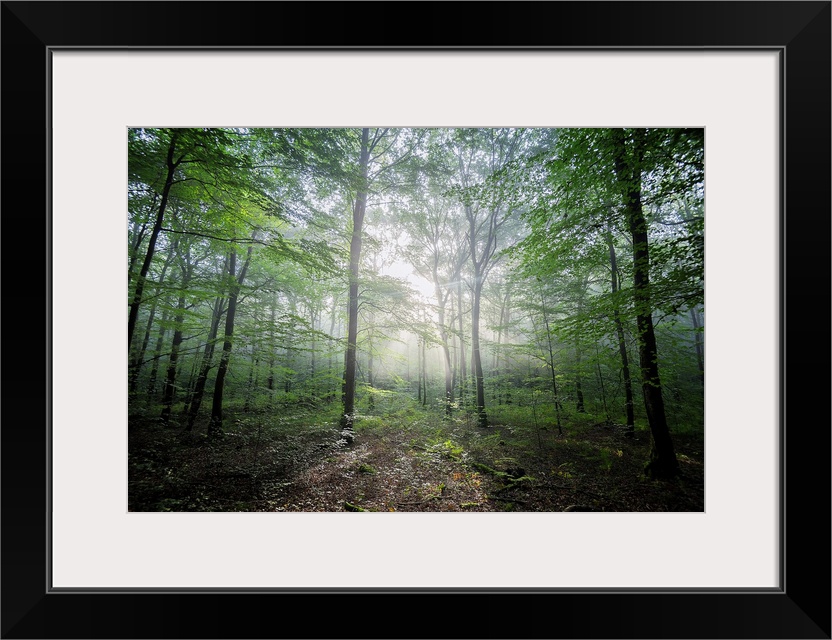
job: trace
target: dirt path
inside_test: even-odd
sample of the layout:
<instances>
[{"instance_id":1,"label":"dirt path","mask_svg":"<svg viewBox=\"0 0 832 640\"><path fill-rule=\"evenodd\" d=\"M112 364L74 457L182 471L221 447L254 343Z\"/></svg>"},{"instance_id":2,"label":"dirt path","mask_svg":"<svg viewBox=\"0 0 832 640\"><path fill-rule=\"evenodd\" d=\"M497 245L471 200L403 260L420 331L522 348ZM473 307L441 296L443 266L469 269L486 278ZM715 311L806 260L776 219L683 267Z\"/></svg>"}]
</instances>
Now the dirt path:
<instances>
[{"instance_id":1,"label":"dirt path","mask_svg":"<svg viewBox=\"0 0 832 640\"><path fill-rule=\"evenodd\" d=\"M315 512L366 511L386 512L595 511L704 511L704 469L701 437L677 435L673 438L683 474L671 483L645 479L642 469L650 448L649 435L643 432L634 439L626 439L620 429L600 424L557 435L554 430L538 431L503 424L485 430L460 424L440 427L414 419L395 423L378 417L373 427L360 428L352 445L343 444L333 423L312 425L300 415L297 424L284 417L285 428L268 430L253 418L250 424L240 421L222 440L211 442L145 423L132 431L130 444L129 505L130 511L260 511Z\"/></svg>"}]
</instances>

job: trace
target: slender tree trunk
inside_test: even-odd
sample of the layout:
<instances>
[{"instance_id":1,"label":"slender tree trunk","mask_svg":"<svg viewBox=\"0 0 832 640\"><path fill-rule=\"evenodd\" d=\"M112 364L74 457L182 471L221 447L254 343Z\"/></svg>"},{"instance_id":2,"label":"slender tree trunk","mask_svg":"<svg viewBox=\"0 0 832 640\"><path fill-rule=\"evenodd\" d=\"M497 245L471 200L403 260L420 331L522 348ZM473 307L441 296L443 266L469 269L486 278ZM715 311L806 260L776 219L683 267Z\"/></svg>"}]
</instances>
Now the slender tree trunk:
<instances>
[{"instance_id":1,"label":"slender tree trunk","mask_svg":"<svg viewBox=\"0 0 832 640\"><path fill-rule=\"evenodd\" d=\"M496 347L494 350L493 365L495 397L499 406L503 403L502 391L504 386L504 382L501 378L503 372L501 368L500 347L502 341L503 331L507 309L509 294L507 291L503 298L501 305L496 337Z\"/></svg>"},{"instance_id":2,"label":"slender tree trunk","mask_svg":"<svg viewBox=\"0 0 832 640\"><path fill-rule=\"evenodd\" d=\"M459 378L460 390L459 395L461 408L467 405L467 371L466 369L467 361L465 352L464 333L463 298L461 277L457 283L459 315L459 372L460 370Z\"/></svg>"},{"instance_id":3,"label":"slender tree trunk","mask_svg":"<svg viewBox=\"0 0 832 640\"><path fill-rule=\"evenodd\" d=\"M155 246L161 230L171 188L174 181L175 172L182 159L174 161L178 132L174 131L171 136L166 158L167 174L158 211L149 240L147 252L140 271L135 290L133 300L130 306L128 324L128 351L132 342L132 338L138 317L138 312L141 302L146 279L155 251Z\"/></svg>"},{"instance_id":4,"label":"slender tree trunk","mask_svg":"<svg viewBox=\"0 0 832 640\"><path fill-rule=\"evenodd\" d=\"M143 239L147 229L147 223L143 223L135 233L134 239L131 243L130 254L130 258L128 268L128 281L132 281L136 263L137 263L139 250ZM154 198L154 206L155 204L155 196Z\"/></svg>"},{"instance_id":5,"label":"slender tree trunk","mask_svg":"<svg viewBox=\"0 0 832 640\"><path fill-rule=\"evenodd\" d=\"M645 466L645 473L652 478L670 478L678 475L679 467L667 422L658 365L657 347L652 318L652 309L650 297L648 227L642 211L641 194L641 168L645 130L633 129L633 139L628 146L624 129L613 129L613 135L616 143L615 170L624 198L626 217L632 238L634 255L633 291L636 314L640 363L644 401L653 441L650 461Z\"/></svg>"},{"instance_id":6,"label":"slender tree trunk","mask_svg":"<svg viewBox=\"0 0 832 640\"><path fill-rule=\"evenodd\" d=\"M541 299L544 323L546 332L549 357L549 361L554 399L556 414L556 421L559 435L563 435L560 412L560 403L557 385L551 334L548 319L548 314L542 287L541 288Z\"/></svg>"},{"instance_id":7,"label":"slender tree trunk","mask_svg":"<svg viewBox=\"0 0 832 640\"><path fill-rule=\"evenodd\" d=\"M509 351L505 350L503 358L503 369L505 381L503 389L503 400L504 404L512 404L512 381L509 374L512 372L512 367L513 363ZM511 312L510 297L507 293L506 300L506 310L505 314L503 338L504 344L509 344L512 338L510 330L511 320Z\"/></svg>"},{"instance_id":8,"label":"slender tree trunk","mask_svg":"<svg viewBox=\"0 0 832 640\"><path fill-rule=\"evenodd\" d=\"M151 368L147 389L147 394L152 397L156 395L156 382L158 374L160 355L161 355L167 328L167 322L169 318L169 313L166 307L163 312L156 344L155 347L153 362Z\"/></svg>"},{"instance_id":9,"label":"slender tree trunk","mask_svg":"<svg viewBox=\"0 0 832 640\"><path fill-rule=\"evenodd\" d=\"M575 384L577 401L576 402L576 412L581 413L586 413L582 386L582 376L581 372L582 360L582 356L580 346L576 344L576 370Z\"/></svg>"},{"instance_id":10,"label":"slender tree trunk","mask_svg":"<svg viewBox=\"0 0 832 640\"><path fill-rule=\"evenodd\" d=\"M283 390L286 395L291 392L294 379L296 351L292 345L294 340L287 338L283 356L284 364ZM289 306L289 310L292 316L297 316L297 300L293 293L287 293L287 301Z\"/></svg>"},{"instance_id":11,"label":"slender tree trunk","mask_svg":"<svg viewBox=\"0 0 832 640\"><path fill-rule=\"evenodd\" d=\"M702 338L699 329L701 325L698 313L696 309L693 306L690 310L690 314L694 330L695 346L701 383L704 388L704 364Z\"/></svg>"},{"instance_id":12,"label":"slender tree trunk","mask_svg":"<svg viewBox=\"0 0 832 640\"><path fill-rule=\"evenodd\" d=\"M141 346L133 361L131 368L130 392L135 392L137 387L140 370L145 357L146 351L149 344L150 337L157 307L158 298L154 296L154 300L150 310ZM166 259L160 274L158 283L156 283L156 292L158 296L158 290L163 284L167 270L173 258L174 251L171 251Z\"/></svg>"},{"instance_id":13,"label":"slender tree trunk","mask_svg":"<svg viewBox=\"0 0 832 640\"><path fill-rule=\"evenodd\" d=\"M459 374L459 364L458 360L459 356L459 350L457 346L457 337L451 333L450 340L453 353L451 355L452 369L451 390L451 398L453 402L453 394L455 389L457 389ZM454 297L453 293L449 293L450 307L450 324L452 328L455 322L454 309Z\"/></svg>"},{"instance_id":14,"label":"slender tree trunk","mask_svg":"<svg viewBox=\"0 0 832 640\"><path fill-rule=\"evenodd\" d=\"M154 300L149 312L142 343L138 351L134 357L130 367L129 392L134 393L137 389L139 376L141 369L149 343L156 311L157 307L157 300Z\"/></svg>"},{"instance_id":15,"label":"slender tree trunk","mask_svg":"<svg viewBox=\"0 0 832 640\"><path fill-rule=\"evenodd\" d=\"M450 417L454 398L450 350L448 342L447 330L443 328L442 333L442 353L444 368L444 375L445 385L444 400L445 414Z\"/></svg>"},{"instance_id":16,"label":"slender tree trunk","mask_svg":"<svg viewBox=\"0 0 832 640\"><path fill-rule=\"evenodd\" d=\"M422 352L421 345L422 339L418 337L416 346L417 352L417 403L420 404L422 403L422 369L421 362Z\"/></svg>"},{"instance_id":17,"label":"slender tree trunk","mask_svg":"<svg viewBox=\"0 0 832 640\"><path fill-rule=\"evenodd\" d=\"M617 259L611 230L607 228L607 240L609 252L611 269L611 289L614 298L613 319L617 337L619 353L622 365L621 369L625 392L626 436L631 438L635 436L634 415L634 404L632 382L624 330L619 310L618 294L619 288L619 273L617 265Z\"/></svg>"},{"instance_id":18,"label":"slender tree trunk","mask_svg":"<svg viewBox=\"0 0 832 640\"><path fill-rule=\"evenodd\" d=\"M319 310L315 305L310 305L310 315L312 334L310 348L310 358L311 360L309 373L310 377L310 382L316 396L317 397L318 390L315 378L316 374L316 357L317 341L315 332L319 321Z\"/></svg>"},{"instance_id":19,"label":"slender tree trunk","mask_svg":"<svg viewBox=\"0 0 832 640\"><path fill-rule=\"evenodd\" d=\"M329 333L330 339L328 350L328 376L330 381L335 379L335 373L333 361L333 342L335 338L335 329L337 313L337 307L335 299L333 299L333 303ZM327 403L331 402L334 400L337 389L333 390L328 383L326 394Z\"/></svg>"},{"instance_id":20,"label":"slender tree trunk","mask_svg":"<svg viewBox=\"0 0 832 640\"><path fill-rule=\"evenodd\" d=\"M342 394L343 411L340 423L344 438L350 444L354 438L356 376L356 361L357 339L359 266L362 246L362 231L367 199L370 151L369 144L369 128L362 129L361 146L359 162L360 182L357 192L353 212L353 226L350 249L348 317L347 344L345 355L345 370Z\"/></svg>"},{"instance_id":21,"label":"slender tree trunk","mask_svg":"<svg viewBox=\"0 0 832 640\"><path fill-rule=\"evenodd\" d=\"M186 300L183 294L178 299L177 313L175 317L175 329L172 341L162 400L163 407L160 418L163 424L168 424L172 410L172 406L175 399L175 389L179 350L183 339L182 326L184 322L184 313ZM183 289L186 285L186 278L183 277Z\"/></svg>"},{"instance_id":22,"label":"slender tree trunk","mask_svg":"<svg viewBox=\"0 0 832 640\"><path fill-rule=\"evenodd\" d=\"M422 401L423 407L427 405L428 386L428 382L426 360L426 340L422 340L422 356L421 360L422 364L422 370L423 390Z\"/></svg>"},{"instance_id":23,"label":"slender tree trunk","mask_svg":"<svg viewBox=\"0 0 832 640\"><path fill-rule=\"evenodd\" d=\"M606 399L605 387L600 364L600 355L597 342L595 346L596 354L596 365L603 406L605 412L606 420L608 424L611 422Z\"/></svg>"},{"instance_id":24,"label":"slender tree trunk","mask_svg":"<svg viewBox=\"0 0 832 640\"><path fill-rule=\"evenodd\" d=\"M576 337L575 344L575 364L576 368L575 377L576 403L576 413L586 413L585 408L582 384L582 379L583 375L582 368L582 352L580 339ZM589 274L584 278L577 302L577 312L579 316L583 316L583 307L584 299L589 283Z\"/></svg>"},{"instance_id":25,"label":"slender tree trunk","mask_svg":"<svg viewBox=\"0 0 832 640\"><path fill-rule=\"evenodd\" d=\"M212 366L213 355L215 348L219 325L222 317L225 312L225 302L223 298L217 298L215 301L211 324L207 341L203 354L202 362L191 399L188 415L186 430L191 431L199 412L204 395L209 373Z\"/></svg>"},{"instance_id":26,"label":"slender tree trunk","mask_svg":"<svg viewBox=\"0 0 832 640\"><path fill-rule=\"evenodd\" d=\"M258 366L258 361L257 354L258 350L254 344L251 351L251 361L245 397L243 412L247 413L251 410L251 405L255 384L255 372Z\"/></svg>"},{"instance_id":27,"label":"slender tree trunk","mask_svg":"<svg viewBox=\"0 0 832 640\"><path fill-rule=\"evenodd\" d=\"M375 402L373 390L374 386L374 357L373 334L372 329L368 332L367 345L368 352L367 373L368 395L368 406L371 411L375 409ZM375 320L371 314L370 322L371 326Z\"/></svg>"},{"instance_id":28,"label":"slender tree trunk","mask_svg":"<svg viewBox=\"0 0 832 640\"><path fill-rule=\"evenodd\" d=\"M438 273L437 264L435 259L433 269L434 290L437 303L437 327L439 331L442 348L442 356L443 360L445 388L443 401L446 417L451 415L453 399L453 383L448 331L446 324L445 308L448 296L442 293L440 279Z\"/></svg>"},{"instance_id":29,"label":"slender tree trunk","mask_svg":"<svg viewBox=\"0 0 832 640\"><path fill-rule=\"evenodd\" d=\"M485 407L484 381L480 349L479 329L480 311L480 304L482 284L476 268L475 270L475 284L472 296L472 330L471 334L472 352L472 367L476 391L476 405L477 423L479 427L488 427L488 420Z\"/></svg>"},{"instance_id":30,"label":"slender tree trunk","mask_svg":"<svg viewBox=\"0 0 832 640\"><path fill-rule=\"evenodd\" d=\"M273 293L270 309L269 342L269 374L267 380L267 387L269 391L274 391L274 371L276 344L275 335L276 315L277 295ZM270 400L275 394L270 393Z\"/></svg>"},{"instance_id":31,"label":"slender tree trunk","mask_svg":"<svg viewBox=\"0 0 832 640\"><path fill-rule=\"evenodd\" d=\"M247 257L238 277L231 285L228 302L228 309L226 313L226 318L223 348L215 382L212 410L208 431L208 435L213 438L223 435L223 404L224 382L229 367L238 295L244 281L251 258L253 247L250 245L247 251ZM229 276L233 279L236 274L236 251L232 250L229 259Z\"/></svg>"}]
</instances>

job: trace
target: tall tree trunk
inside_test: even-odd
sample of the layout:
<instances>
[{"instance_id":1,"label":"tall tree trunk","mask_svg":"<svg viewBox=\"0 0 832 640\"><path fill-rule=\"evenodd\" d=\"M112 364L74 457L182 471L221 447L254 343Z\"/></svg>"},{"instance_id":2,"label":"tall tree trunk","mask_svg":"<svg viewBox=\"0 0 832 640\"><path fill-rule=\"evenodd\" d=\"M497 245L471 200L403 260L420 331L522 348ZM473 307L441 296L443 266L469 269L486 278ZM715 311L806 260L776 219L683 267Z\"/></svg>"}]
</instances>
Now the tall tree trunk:
<instances>
[{"instance_id":1,"label":"tall tree trunk","mask_svg":"<svg viewBox=\"0 0 832 640\"><path fill-rule=\"evenodd\" d=\"M457 339L452 328L450 338L452 351L451 357L452 367L452 378L451 382L452 386L452 395L454 390L457 389L459 374L459 365L458 361L459 355L459 350L457 346ZM454 309L454 297L453 293L449 293L450 307L450 324L453 328L455 322Z\"/></svg>"},{"instance_id":2,"label":"tall tree trunk","mask_svg":"<svg viewBox=\"0 0 832 640\"><path fill-rule=\"evenodd\" d=\"M652 438L651 459L645 466L645 473L652 478L670 478L678 475L679 467L667 422L658 365L657 347L652 318L652 309L650 297L648 227L642 211L641 194L641 168L643 155L645 130L635 128L629 146L624 129L612 129L615 145L615 171L624 199L626 218L632 238L634 257L633 296L635 305L643 395Z\"/></svg>"},{"instance_id":3,"label":"tall tree trunk","mask_svg":"<svg viewBox=\"0 0 832 640\"><path fill-rule=\"evenodd\" d=\"M575 367L576 413L585 413L585 407L582 386L582 379L583 375L582 368L582 352L580 339L576 337L575 342ZM579 291L579 296L577 302L577 313L580 318L583 314L584 299L589 285L589 275L586 275Z\"/></svg>"},{"instance_id":4,"label":"tall tree trunk","mask_svg":"<svg viewBox=\"0 0 832 640\"><path fill-rule=\"evenodd\" d=\"M316 374L316 357L317 341L315 332L319 323L320 310L314 305L309 306L310 316L312 332L310 348L310 358L311 360L309 373L310 377L310 383L317 398L318 388L315 378Z\"/></svg>"},{"instance_id":5,"label":"tall tree trunk","mask_svg":"<svg viewBox=\"0 0 832 640\"><path fill-rule=\"evenodd\" d=\"M335 337L335 331L337 312L337 307L336 300L333 298L332 312L329 332L330 340L328 348L328 377L330 381L335 379L335 372L333 362L333 344ZM333 401L336 396L337 389L332 389L327 383L326 392L326 398L328 403Z\"/></svg>"},{"instance_id":6,"label":"tall tree trunk","mask_svg":"<svg viewBox=\"0 0 832 640\"><path fill-rule=\"evenodd\" d=\"M422 354L422 350L421 346L422 342L422 338L418 338L416 347L417 351L417 404L422 404L422 367L421 362Z\"/></svg>"},{"instance_id":7,"label":"tall tree trunk","mask_svg":"<svg viewBox=\"0 0 832 640\"><path fill-rule=\"evenodd\" d=\"M441 340L445 387L443 402L446 417L451 415L453 399L453 383L448 331L446 323L445 309L448 297L448 293L442 293L440 279L438 272L437 259L434 259L432 274L434 283L434 291L437 303L437 327L439 331Z\"/></svg>"},{"instance_id":8,"label":"tall tree trunk","mask_svg":"<svg viewBox=\"0 0 832 640\"><path fill-rule=\"evenodd\" d=\"M273 293L270 309L269 344L269 372L267 380L267 387L269 391L273 391L275 387L274 382L275 377L274 370L276 345L275 334L276 317L277 295ZM270 400L275 395L270 392Z\"/></svg>"},{"instance_id":9,"label":"tall tree trunk","mask_svg":"<svg viewBox=\"0 0 832 640\"><path fill-rule=\"evenodd\" d=\"M444 320L440 318L440 324L443 328L441 332L442 346L442 352L444 368L444 376L445 384L444 401L445 413L448 417L451 415L454 398L450 351L448 340L447 330L444 326Z\"/></svg>"},{"instance_id":10,"label":"tall tree trunk","mask_svg":"<svg viewBox=\"0 0 832 640\"><path fill-rule=\"evenodd\" d=\"M169 421L172 410L172 406L175 399L175 389L179 350L183 339L183 335L182 326L184 322L184 313L186 300L183 293L178 300L177 313L175 317L175 329L172 341L162 400L163 408L160 416L162 423L166 425ZM183 292L186 285L186 278L183 277Z\"/></svg>"},{"instance_id":11,"label":"tall tree trunk","mask_svg":"<svg viewBox=\"0 0 832 640\"><path fill-rule=\"evenodd\" d=\"M542 287L540 290L544 323L546 332L549 357L549 361L554 399L554 403L556 414L556 421L559 435L563 435L560 412L560 403L557 385L554 359L553 354L552 340L548 318L548 314Z\"/></svg>"},{"instance_id":12,"label":"tall tree trunk","mask_svg":"<svg viewBox=\"0 0 832 640\"><path fill-rule=\"evenodd\" d=\"M695 346L700 380L703 387L704 387L704 364L702 338L699 329L701 325L698 313L695 307L691 307L690 314L694 330Z\"/></svg>"},{"instance_id":13,"label":"tall tree trunk","mask_svg":"<svg viewBox=\"0 0 832 640\"><path fill-rule=\"evenodd\" d=\"M188 415L186 430L191 431L199 412L204 395L209 373L212 366L213 355L215 348L219 326L222 316L225 312L225 302L223 298L217 298L215 301L211 324L207 341L203 354L202 361L194 390L192 394Z\"/></svg>"},{"instance_id":14,"label":"tall tree trunk","mask_svg":"<svg viewBox=\"0 0 832 640\"><path fill-rule=\"evenodd\" d=\"M128 351L132 343L132 339L138 316L138 312L141 302L146 279L155 251L155 247L161 228L176 170L182 159L174 160L179 131L174 131L171 136L166 157L167 174L158 211L149 240L147 252L136 283L133 300L130 306L128 325Z\"/></svg>"},{"instance_id":15,"label":"tall tree trunk","mask_svg":"<svg viewBox=\"0 0 832 640\"><path fill-rule=\"evenodd\" d=\"M226 314L226 319L223 348L215 382L211 417L208 430L208 436L212 438L221 436L223 432L223 404L224 382L228 369L232 347L232 340L239 292L245 279L246 274L251 258L253 247L250 245L247 251L247 257L238 277L232 284L229 292L228 307ZM229 274L232 280L236 275L236 251L232 250L229 259Z\"/></svg>"},{"instance_id":16,"label":"tall tree trunk","mask_svg":"<svg viewBox=\"0 0 832 640\"><path fill-rule=\"evenodd\" d=\"M582 375L581 371L582 361L582 357L580 345L576 343L575 361L576 363L575 385L577 402L576 400L576 412L581 413L585 413L584 397L582 387Z\"/></svg>"},{"instance_id":17,"label":"tall tree trunk","mask_svg":"<svg viewBox=\"0 0 832 640\"><path fill-rule=\"evenodd\" d=\"M131 367L129 391L134 393L137 387L139 374L143 363L149 342L156 311L158 304L158 290L164 282L166 273L175 252L171 250L164 264L157 283L156 284L156 295L150 310L141 346L139 350L135 355Z\"/></svg>"},{"instance_id":18,"label":"tall tree trunk","mask_svg":"<svg viewBox=\"0 0 832 640\"><path fill-rule=\"evenodd\" d=\"M479 269L475 269L475 284L472 296L472 329L471 333L472 355L472 369L476 390L476 407L477 423L479 427L488 427L488 420L485 408L484 382L480 349L479 331L480 309L480 304L482 284L478 270Z\"/></svg>"},{"instance_id":19,"label":"tall tree trunk","mask_svg":"<svg viewBox=\"0 0 832 640\"><path fill-rule=\"evenodd\" d=\"M253 343L251 353L251 361L248 378L243 411L244 413L248 413L251 408L251 403L256 383L255 380L255 373L258 367L259 361L257 357L258 349L256 344Z\"/></svg>"},{"instance_id":20,"label":"tall tree trunk","mask_svg":"<svg viewBox=\"0 0 832 640\"><path fill-rule=\"evenodd\" d=\"M375 409L374 386L374 359L373 332L371 328L368 332L367 343L368 354L367 369L368 401L368 406L371 411ZM372 327L374 320L373 316L371 313L370 319L370 323Z\"/></svg>"},{"instance_id":21,"label":"tall tree trunk","mask_svg":"<svg viewBox=\"0 0 832 640\"><path fill-rule=\"evenodd\" d=\"M507 291L501 302L500 314L498 323L496 339L496 345L493 356L493 368L495 395L498 405L503 403L502 390L505 385L502 379L502 373L500 353L500 345L501 345L509 297L509 292Z\"/></svg>"},{"instance_id":22,"label":"tall tree trunk","mask_svg":"<svg viewBox=\"0 0 832 640\"><path fill-rule=\"evenodd\" d=\"M423 388L422 405L427 406L428 384L427 372L426 357L426 340L422 340L422 356L421 360L422 364L422 372Z\"/></svg>"},{"instance_id":23,"label":"tall tree trunk","mask_svg":"<svg viewBox=\"0 0 832 640\"><path fill-rule=\"evenodd\" d=\"M166 307L163 312L153 358L147 389L147 394L152 397L156 395L156 382L158 374L159 362L167 329L167 322L169 318L169 312ZM167 306L168 301L164 302Z\"/></svg>"},{"instance_id":24,"label":"tall tree trunk","mask_svg":"<svg viewBox=\"0 0 832 640\"><path fill-rule=\"evenodd\" d=\"M139 251L142 241L147 230L147 224L145 221L135 233L130 248L130 258L128 266L128 282L132 281L136 263L138 259ZM155 194L154 195L154 206L155 204Z\"/></svg>"},{"instance_id":25,"label":"tall tree trunk","mask_svg":"<svg viewBox=\"0 0 832 640\"><path fill-rule=\"evenodd\" d=\"M465 352L464 333L463 298L462 289L462 282L460 277L457 284L459 319L459 391L460 406L463 407L467 404L467 361Z\"/></svg>"},{"instance_id":26,"label":"tall tree trunk","mask_svg":"<svg viewBox=\"0 0 832 640\"><path fill-rule=\"evenodd\" d=\"M356 371L359 267L362 243L362 231L367 199L370 151L369 142L369 129L365 127L362 131L359 165L360 179L353 210L353 226L350 247L348 318L347 345L345 355L345 369L342 393L343 411L340 423L344 439L350 444L354 438Z\"/></svg>"},{"instance_id":27,"label":"tall tree trunk","mask_svg":"<svg viewBox=\"0 0 832 640\"><path fill-rule=\"evenodd\" d=\"M294 347L292 346L293 342L292 336L287 336L283 357L284 365L283 389L285 394L291 393L295 372L295 365L296 352ZM286 295L290 313L293 317L297 317L297 300L293 293L287 293Z\"/></svg>"},{"instance_id":28,"label":"tall tree trunk","mask_svg":"<svg viewBox=\"0 0 832 640\"><path fill-rule=\"evenodd\" d=\"M609 252L611 269L611 288L614 298L613 319L617 337L619 353L622 364L621 368L625 394L626 431L625 436L631 438L635 436L634 415L634 404L631 374L623 324L620 314L617 294L619 290L619 273L616 254L611 230L607 228L607 240Z\"/></svg>"},{"instance_id":29,"label":"tall tree trunk","mask_svg":"<svg viewBox=\"0 0 832 640\"><path fill-rule=\"evenodd\" d=\"M600 355L598 346L596 342L595 346L596 354L596 366L599 384L599 387L601 391L602 402L605 413L606 420L608 424L611 422L606 399L606 393L600 363Z\"/></svg>"}]
</instances>

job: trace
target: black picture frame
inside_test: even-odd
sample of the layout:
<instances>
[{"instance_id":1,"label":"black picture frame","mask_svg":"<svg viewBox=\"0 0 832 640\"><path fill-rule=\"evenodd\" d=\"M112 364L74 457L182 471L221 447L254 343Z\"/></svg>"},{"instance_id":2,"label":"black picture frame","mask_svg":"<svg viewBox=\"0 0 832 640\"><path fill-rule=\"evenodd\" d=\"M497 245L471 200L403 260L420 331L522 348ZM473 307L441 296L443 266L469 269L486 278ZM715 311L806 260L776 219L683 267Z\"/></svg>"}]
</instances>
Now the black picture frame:
<instances>
[{"instance_id":1,"label":"black picture frame","mask_svg":"<svg viewBox=\"0 0 832 640\"><path fill-rule=\"evenodd\" d=\"M830 638L830 289L830 2L403 2L399 3L317 2L18 2L2 2L2 248L4 325L2 459L2 511L0 632L4 638L514 637L623 638ZM475 50L497 48L764 49L779 50L783 77L782 116L781 380L782 520L781 588L773 591L577 592L458 591L412 590L400 592L357 590L298 593L137 593L54 593L48 587L49 389L61 381L49 379L50 318L49 125L48 92L50 51L64 47L89 48L162 47L209 48L213 47L462 48Z\"/></svg>"}]
</instances>

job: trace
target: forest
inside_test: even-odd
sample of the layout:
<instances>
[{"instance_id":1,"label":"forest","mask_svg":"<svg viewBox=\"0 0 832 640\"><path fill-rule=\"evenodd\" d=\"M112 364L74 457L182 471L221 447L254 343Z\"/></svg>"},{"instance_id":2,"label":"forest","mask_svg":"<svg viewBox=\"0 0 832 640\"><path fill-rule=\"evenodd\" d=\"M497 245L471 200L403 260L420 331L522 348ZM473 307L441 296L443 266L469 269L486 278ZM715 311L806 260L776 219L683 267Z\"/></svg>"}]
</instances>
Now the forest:
<instances>
[{"instance_id":1,"label":"forest","mask_svg":"<svg viewBox=\"0 0 832 640\"><path fill-rule=\"evenodd\" d=\"M561 512L704 511L704 128L228 128L132 128L127 130L128 410L128 510L134 512Z\"/></svg>"}]
</instances>

